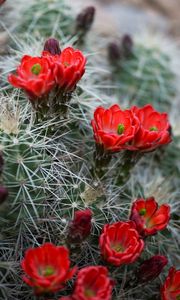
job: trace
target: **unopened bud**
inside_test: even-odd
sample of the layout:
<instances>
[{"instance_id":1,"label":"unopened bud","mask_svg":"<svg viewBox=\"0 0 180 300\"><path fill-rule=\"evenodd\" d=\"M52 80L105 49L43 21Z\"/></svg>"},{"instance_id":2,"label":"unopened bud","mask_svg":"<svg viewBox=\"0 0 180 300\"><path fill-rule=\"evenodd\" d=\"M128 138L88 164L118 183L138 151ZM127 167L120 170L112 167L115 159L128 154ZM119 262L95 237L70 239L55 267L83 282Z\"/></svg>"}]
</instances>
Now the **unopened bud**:
<instances>
[{"instance_id":1,"label":"unopened bud","mask_svg":"<svg viewBox=\"0 0 180 300\"><path fill-rule=\"evenodd\" d=\"M6 199L8 195L8 192L6 188L1 186L0 189L0 204L2 204Z\"/></svg>"},{"instance_id":2,"label":"unopened bud","mask_svg":"<svg viewBox=\"0 0 180 300\"><path fill-rule=\"evenodd\" d=\"M112 63L116 63L117 65L117 61L120 60L121 56L121 51L119 45L115 42L111 42L110 44L109 42L108 49L108 55L109 61Z\"/></svg>"},{"instance_id":3,"label":"unopened bud","mask_svg":"<svg viewBox=\"0 0 180 300\"><path fill-rule=\"evenodd\" d=\"M46 51L50 53L51 53L51 55L61 54L59 53L61 53L60 44L59 46L59 41L53 38L49 38L48 41L47 39L44 45L44 51Z\"/></svg>"},{"instance_id":4,"label":"unopened bud","mask_svg":"<svg viewBox=\"0 0 180 300\"><path fill-rule=\"evenodd\" d=\"M85 32L89 31L93 23L95 15L95 7L93 6L89 6L84 9L83 10L83 11L79 13L76 19L76 30L79 31L85 31Z\"/></svg>"},{"instance_id":5,"label":"unopened bud","mask_svg":"<svg viewBox=\"0 0 180 300\"><path fill-rule=\"evenodd\" d=\"M75 214L74 219L70 222L68 230L67 238L67 242L70 243L79 244L83 241L90 235L92 224L91 225L92 215L92 211L89 209L85 209L87 210L80 211L76 211Z\"/></svg>"},{"instance_id":6,"label":"unopened bud","mask_svg":"<svg viewBox=\"0 0 180 300\"><path fill-rule=\"evenodd\" d=\"M173 132L172 127L173 126L169 125L168 131L171 136L173 136Z\"/></svg>"},{"instance_id":7,"label":"unopened bud","mask_svg":"<svg viewBox=\"0 0 180 300\"><path fill-rule=\"evenodd\" d=\"M124 35L122 38L122 50L125 57L128 57L132 55L133 51L133 41L130 35L126 34L128 35Z\"/></svg>"},{"instance_id":8,"label":"unopened bud","mask_svg":"<svg viewBox=\"0 0 180 300\"><path fill-rule=\"evenodd\" d=\"M159 276L165 266L166 266L168 261L166 257L164 257L166 256L156 255L145 261L140 265L140 267L137 273L137 278L139 283L143 283L154 280L155 278Z\"/></svg>"},{"instance_id":9,"label":"unopened bud","mask_svg":"<svg viewBox=\"0 0 180 300\"><path fill-rule=\"evenodd\" d=\"M0 0L0 6L6 2L6 0Z\"/></svg>"}]
</instances>

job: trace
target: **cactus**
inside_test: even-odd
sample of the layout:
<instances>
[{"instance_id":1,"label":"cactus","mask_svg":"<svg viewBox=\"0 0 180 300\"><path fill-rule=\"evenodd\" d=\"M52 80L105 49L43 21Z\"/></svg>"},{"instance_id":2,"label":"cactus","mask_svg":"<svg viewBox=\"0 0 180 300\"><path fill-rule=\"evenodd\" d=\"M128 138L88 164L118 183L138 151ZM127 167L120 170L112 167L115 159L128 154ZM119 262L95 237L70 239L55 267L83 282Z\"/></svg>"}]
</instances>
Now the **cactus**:
<instances>
[{"instance_id":1,"label":"cactus","mask_svg":"<svg viewBox=\"0 0 180 300\"><path fill-rule=\"evenodd\" d=\"M127 99L131 104L146 105L150 100L156 108L163 111L169 109L171 105L171 99L175 97L176 89L174 82L175 77L171 66L171 62L168 54L159 47L158 43L153 43L155 45L149 46L150 37L146 41L143 36L141 39L135 40L135 44L130 44L131 50L127 50L128 46L122 44L127 44L126 39L119 42L120 43L109 44L108 50L112 71L112 77L118 86L119 95ZM115 59L115 61L111 60Z\"/></svg>"},{"instance_id":2,"label":"cactus","mask_svg":"<svg viewBox=\"0 0 180 300\"><path fill-rule=\"evenodd\" d=\"M59 37L62 35L67 36L73 26L73 20L71 10L66 4L64 0L59 1L57 0L45 0L38 2L34 1L30 1L27 3L17 0L12 4L7 2L2 9L8 8L6 18L4 18L5 23L7 23L9 29L21 35L25 33L25 32L29 35L33 35L37 37L37 38L42 36L45 38L53 35ZM12 14L14 18L12 22ZM16 24L13 22L16 21Z\"/></svg>"},{"instance_id":3,"label":"cactus","mask_svg":"<svg viewBox=\"0 0 180 300\"><path fill-rule=\"evenodd\" d=\"M122 266L118 268L109 267L110 276L117 280L113 293L113 299L148 299L151 289L154 299L159 296L160 283L157 279L149 283L141 289L139 284L135 286L127 281L133 277L142 261L158 254L168 256L169 266L178 262L178 222L177 218L178 204L178 177L170 177L172 169L176 176L179 171L176 165L179 148L178 142L156 152L145 154L134 166L130 165L127 176L122 183L122 169L125 158L124 152L113 154L110 159L106 161L105 170L99 165L100 173L94 171L96 163L94 159L95 144L90 123L94 110L100 105L107 106L113 104L117 98L122 98L124 108L134 104L142 105L152 101L157 110L163 111L172 108L171 103L176 91L174 82L177 77L171 67L171 57L153 47L148 49L143 45L139 45L135 42L133 48L127 37L123 42L121 50L123 54L115 57L118 63L114 66L111 52L111 65L107 63L105 56L96 58L87 54L88 62L85 75L72 93L67 115L62 117L55 111L41 119L37 117L39 108L32 106L26 94L22 91L12 88L7 82L6 76L15 69L23 55L40 55L45 39L52 35L60 39L60 44L62 48L77 41L77 36L73 37L73 27L76 17L73 11L69 13L64 1L51 0L29 1L27 8L21 0L17 0L18 7L13 6L16 17L20 11L22 16L13 30L9 22L9 27L12 31L15 43L11 44L11 52L8 60L0 57L0 66L2 81L0 91L0 149L3 155L4 165L1 182L8 189L9 195L8 199L1 204L0 211L1 238L0 245L0 280L2 287L0 294L0 299L37 299L32 290L22 281L20 263L26 250L32 247L37 247L46 242L69 247L72 264L82 267L90 265L106 265L99 253L98 239L104 224L128 220L132 202L137 198L154 196L159 204L168 203L171 207L171 219L167 228L155 236L147 237L146 247L140 259L133 264ZM92 213L92 233L78 245L68 245L67 237L76 211L90 209ZM70 281L64 290L48 297L55 299L72 294L74 282ZM116 89L110 90L111 97L104 95L107 90L114 85L114 78L116 82ZM78 45L86 49L86 53L90 54L89 43ZM97 66L97 61L101 61L103 65ZM163 154L165 162L161 160ZM63 101L60 95L59 102ZM23 37L25 31L27 37Z\"/></svg>"}]
</instances>

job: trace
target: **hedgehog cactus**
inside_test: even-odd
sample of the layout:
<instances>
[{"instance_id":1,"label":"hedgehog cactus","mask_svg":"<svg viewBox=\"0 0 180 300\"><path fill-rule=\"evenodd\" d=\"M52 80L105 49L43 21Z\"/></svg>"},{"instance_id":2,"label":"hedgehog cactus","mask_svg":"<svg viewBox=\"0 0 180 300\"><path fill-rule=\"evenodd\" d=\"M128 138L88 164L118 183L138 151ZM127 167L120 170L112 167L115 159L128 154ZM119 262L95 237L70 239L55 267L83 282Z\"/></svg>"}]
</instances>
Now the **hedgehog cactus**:
<instances>
[{"instance_id":1,"label":"hedgehog cactus","mask_svg":"<svg viewBox=\"0 0 180 300\"><path fill-rule=\"evenodd\" d=\"M160 50L139 46L127 35L122 38L121 45L113 42L108 46L109 63L104 55L96 60L104 64L99 70L93 57L86 55L90 52L85 34L90 30L94 17L95 11L93 7L86 8L77 16L67 8L64 1L51 0L29 1L26 8L24 1L16 0L17 8L11 4L16 17L23 12L21 19L16 18L16 25L13 29L10 20L11 10L9 10L5 23L21 43L11 43L10 55L6 63L0 58L0 68L2 75L0 102L0 148L3 160L0 155L0 223L1 227L0 242L0 299L34 299L81 300L96 299L100 300L137 299L168 299L169 277L173 275L177 281L176 274L170 273L162 287L163 273L178 261L177 249L178 205L177 193L178 179L165 177L173 170L178 174L176 163L178 144L171 144L173 137L168 114L163 112L171 109L171 100L175 93L174 82L175 75L170 66L170 57L165 56ZM111 98L104 94L107 89L109 85ZM124 103L115 103L120 94ZM162 154L168 158L165 164L161 158ZM115 90L111 89L114 82L118 83ZM174 294L179 298L178 289ZM25 32L27 33L25 40L22 39ZM104 68L107 72L99 72ZM174 150L176 156L171 157Z\"/></svg>"},{"instance_id":2,"label":"hedgehog cactus","mask_svg":"<svg viewBox=\"0 0 180 300\"><path fill-rule=\"evenodd\" d=\"M112 70L112 76L118 86L121 97L126 97L129 101L129 103L135 103L139 105L143 105L149 103L149 99L152 99L151 102L158 110L168 110L171 105L171 100L175 95L175 84L173 83L174 75L171 69L171 63L168 56L159 49L155 47L150 47L143 42L145 41L139 41L134 45L131 37L125 34L120 41L109 44L107 51Z\"/></svg>"},{"instance_id":3,"label":"hedgehog cactus","mask_svg":"<svg viewBox=\"0 0 180 300\"><path fill-rule=\"evenodd\" d=\"M14 231L14 242L17 247L18 254L20 255L21 251L19 237L20 239L19 233L21 230L22 237L27 239L27 233L22 235L29 221L29 226L34 226L35 222L34 219L37 219L42 213L43 209L42 204L46 196L46 189L50 190L46 179L50 176L50 171L52 167L52 159L46 152L47 146L47 142L44 130L41 128L32 128L32 124L25 124L26 121L29 114L26 110L20 111L16 104L12 105L14 99L12 98L12 102L8 99L2 96L1 101L2 112L1 113L1 126L0 141L1 149L5 163L1 179L3 183L7 187L9 194L8 199L1 208L1 222L5 223L8 222L9 228L5 226L2 230L3 239L6 235L6 234L11 236L9 229L12 226L17 229L17 236Z\"/></svg>"}]
</instances>

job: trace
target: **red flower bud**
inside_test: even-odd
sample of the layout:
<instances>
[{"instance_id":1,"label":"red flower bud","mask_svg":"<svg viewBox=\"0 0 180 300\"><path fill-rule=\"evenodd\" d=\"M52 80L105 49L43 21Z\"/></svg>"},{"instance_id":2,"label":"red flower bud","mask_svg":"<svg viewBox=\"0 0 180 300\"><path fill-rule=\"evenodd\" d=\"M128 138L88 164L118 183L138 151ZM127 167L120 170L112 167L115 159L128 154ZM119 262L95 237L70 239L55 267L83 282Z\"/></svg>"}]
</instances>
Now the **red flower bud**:
<instances>
[{"instance_id":1,"label":"red flower bud","mask_svg":"<svg viewBox=\"0 0 180 300\"><path fill-rule=\"evenodd\" d=\"M153 235L154 234L158 232L156 231L162 230L166 227L169 221L170 217L170 208L168 204L164 204L159 207L158 208L158 204L153 197L152 197L145 200L146 199L137 199L133 204L131 210L130 220L134 221L135 222L137 231L143 236Z\"/></svg>"},{"instance_id":2,"label":"red flower bud","mask_svg":"<svg viewBox=\"0 0 180 300\"><path fill-rule=\"evenodd\" d=\"M0 6L6 2L6 0L0 0Z\"/></svg>"},{"instance_id":3,"label":"red flower bud","mask_svg":"<svg viewBox=\"0 0 180 300\"><path fill-rule=\"evenodd\" d=\"M164 300L179 300L180 298L180 270L176 270L175 267L171 267L163 285L161 289L161 299Z\"/></svg>"},{"instance_id":4,"label":"red flower bud","mask_svg":"<svg viewBox=\"0 0 180 300\"><path fill-rule=\"evenodd\" d=\"M118 223L108 224L104 226L102 233L100 236L99 242L101 253L104 259L108 262L116 266L119 266L123 264L127 264L132 263L140 256L142 251L144 247L144 241L140 237L136 230L133 222L116 222Z\"/></svg>"},{"instance_id":5,"label":"red flower bud","mask_svg":"<svg viewBox=\"0 0 180 300\"><path fill-rule=\"evenodd\" d=\"M137 278L139 283L143 283L154 280L155 278L159 276L165 266L167 265L168 261L166 257L164 257L166 256L156 255L150 258L151 259L146 260L141 264L137 274Z\"/></svg>"},{"instance_id":6,"label":"red flower bud","mask_svg":"<svg viewBox=\"0 0 180 300\"><path fill-rule=\"evenodd\" d=\"M115 63L117 66L117 61L120 60L121 56L121 51L119 45L115 42L111 42L110 44L109 42L108 49L108 56L109 60L111 63Z\"/></svg>"},{"instance_id":7,"label":"red flower bud","mask_svg":"<svg viewBox=\"0 0 180 300\"><path fill-rule=\"evenodd\" d=\"M75 214L74 219L70 222L68 232L67 239L68 243L71 243L78 244L85 240L90 234L92 225L91 223L92 217L92 211L89 209L85 209L87 210L80 211L76 211Z\"/></svg>"},{"instance_id":8,"label":"red flower bud","mask_svg":"<svg viewBox=\"0 0 180 300\"><path fill-rule=\"evenodd\" d=\"M60 46L59 45L59 41L53 38L49 38L48 41L47 39L44 45L44 51L46 51L50 53L52 55L60 54L61 52Z\"/></svg>"},{"instance_id":9,"label":"red flower bud","mask_svg":"<svg viewBox=\"0 0 180 300\"><path fill-rule=\"evenodd\" d=\"M50 243L45 243L45 244L37 248L32 249L28 249L25 254L25 257L21 263L22 268L26 274L23 278L24 282L25 282L30 286L34 288L36 294L41 294L46 293L55 292L63 288L65 283L70 279L71 279L75 272L76 268L70 269L69 251L64 247L59 247L54 245Z\"/></svg>"},{"instance_id":10,"label":"red flower bud","mask_svg":"<svg viewBox=\"0 0 180 300\"><path fill-rule=\"evenodd\" d=\"M89 6L87 7L79 14L78 15L76 19L76 30L78 31L80 30L85 31L89 31L93 23L95 14L95 7L93 6Z\"/></svg>"},{"instance_id":11,"label":"red flower bud","mask_svg":"<svg viewBox=\"0 0 180 300\"><path fill-rule=\"evenodd\" d=\"M0 189L0 204L4 202L8 196L8 192L6 188L1 186Z\"/></svg>"},{"instance_id":12,"label":"red flower bud","mask_svg":"<svg viewBox=\"0 0 180 300\"><path fill-rule=\"evenodd\" d=\"M123 36L122 41L122 50L125 57L129 57L132 53L133 49L133 41L130 35L127 34Z\"/></svg>"}]
</instances>

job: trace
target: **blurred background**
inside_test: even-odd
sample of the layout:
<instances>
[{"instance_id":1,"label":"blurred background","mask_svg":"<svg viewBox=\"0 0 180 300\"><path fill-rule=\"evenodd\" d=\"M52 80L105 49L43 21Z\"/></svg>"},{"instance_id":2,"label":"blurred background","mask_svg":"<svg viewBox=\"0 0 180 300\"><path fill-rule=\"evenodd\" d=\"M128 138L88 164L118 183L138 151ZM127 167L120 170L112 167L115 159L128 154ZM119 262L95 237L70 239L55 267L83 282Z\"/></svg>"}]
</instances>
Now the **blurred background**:
<instances>
[{"instance_id":1,"label":"blurred background","mask_svg":"<svg viewBox=\"0 0 180 300\"><path fill-rule=\"evenodd\" d=\"M68 0L72 5L77 7L80 6L84 7L91 4L96 6L98 18L96 18L96 26L100 27L98 29L105 32L103 33L107 33L112 29L112 34L116 35L116 31L123 33L128 32L133 34L141 31L147 28L148 30L155 31L159 31L172 36L176 38L180 37L180 0L85 0Z\"/></svg>"}]
</instances>

